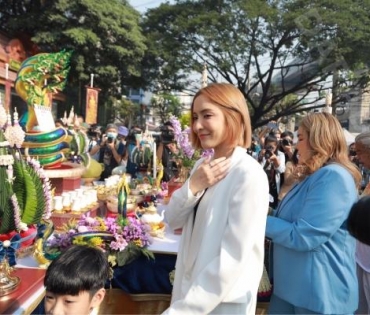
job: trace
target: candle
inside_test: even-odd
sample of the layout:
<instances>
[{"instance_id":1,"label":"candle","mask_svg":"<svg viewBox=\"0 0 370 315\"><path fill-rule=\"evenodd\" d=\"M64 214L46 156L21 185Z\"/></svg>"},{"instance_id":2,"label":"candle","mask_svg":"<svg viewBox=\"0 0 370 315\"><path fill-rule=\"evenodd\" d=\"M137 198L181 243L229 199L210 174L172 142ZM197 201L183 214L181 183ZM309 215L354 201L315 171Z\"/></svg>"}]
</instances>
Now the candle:
<instances>
[{"instance_id":1,"label":"candle","mask_svg":"<svg viewBox=\"0 0 370 315\"><path fill-rule=\"evenodd\" d=\"M153 145L153 180L157 179L156 178L157 172L157 164L156 147L156 143L154 140Z\"/></svg>"},{"instance_id":2,"label":"candle","mask_svg":"<svg viewBox=\"0 0 370 315\"><path fill-rule=\"evenodd\" d=\"M90 85L90 87L93 87L94 74L91 74Z\"/></svg>"},{"instance_id":3,"label":"candle","mask_svg":"<svg viewBox=\"0 0 370 315\"><path fill-rule=\"evenodd\" d=\"M5 63L5 79L8 80L9 78L9 64L7 63Z\"/></svg>"}]
</instances>

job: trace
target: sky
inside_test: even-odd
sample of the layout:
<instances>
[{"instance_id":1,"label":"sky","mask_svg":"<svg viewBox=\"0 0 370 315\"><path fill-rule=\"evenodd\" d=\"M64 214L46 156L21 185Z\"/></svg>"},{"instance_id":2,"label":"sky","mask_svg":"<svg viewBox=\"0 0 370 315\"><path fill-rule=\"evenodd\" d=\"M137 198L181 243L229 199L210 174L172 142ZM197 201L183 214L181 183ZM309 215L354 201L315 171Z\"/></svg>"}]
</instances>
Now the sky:
<instances>
[{"instance_id":1,"label":"sky","mask_svg":"<svg viewBox=\"0 0 370 315\"><path fill-rule=\"evenodd\" d=\"M165 0L129 0L129 3L138 11L142 13L143 13L148 9L157 7L162 3L168 2L167 1ZM174 0L167 0L171 3L174 3Z\"/></svg>"}]
</instances>

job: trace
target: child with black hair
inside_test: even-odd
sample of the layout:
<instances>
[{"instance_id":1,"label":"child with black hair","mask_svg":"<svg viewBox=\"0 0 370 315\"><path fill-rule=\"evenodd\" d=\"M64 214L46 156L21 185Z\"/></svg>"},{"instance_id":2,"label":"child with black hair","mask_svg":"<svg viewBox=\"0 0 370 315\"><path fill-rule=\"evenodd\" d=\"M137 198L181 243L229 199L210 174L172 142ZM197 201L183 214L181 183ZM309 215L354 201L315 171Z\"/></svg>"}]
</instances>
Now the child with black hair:
<instances>
[{"instance_id":1,"label":"child with black hair","mask_svg":"<svg viewBox=\"0 0 370 315\"><path fill-rule=\"evenodd\" d=\"M45 314L71 314L86 315L91 314L92 310L100 305L104 298L105 292L104 288L106 281L109 277L109 272L110 268L107 259L102 250L96 248L84 246L71 246L51 263L46 272L44 283L46 291L44 306L45 305Z\"/></svg>"}]
</instances>

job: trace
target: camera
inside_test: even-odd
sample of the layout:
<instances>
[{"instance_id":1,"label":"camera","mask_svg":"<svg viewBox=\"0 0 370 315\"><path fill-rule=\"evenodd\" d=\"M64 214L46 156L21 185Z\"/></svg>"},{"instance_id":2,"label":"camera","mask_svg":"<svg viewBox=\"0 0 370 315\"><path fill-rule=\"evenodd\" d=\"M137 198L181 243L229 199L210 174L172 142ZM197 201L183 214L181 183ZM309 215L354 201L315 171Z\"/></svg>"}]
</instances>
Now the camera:
<instances>
[{"instance_id":1,"label":"camera","mask_svg":"<svg viewBox=\"0 0 370 315\"><path fill-rule=\"evenodd\" d=\"M267 159L270 159L273 154L274 154L273 151L273 147L269 146L267 147L266 147L264 156L266 160Z\"/></svg>"},{"instance_id":2,"label":"camera","mask_svg":"<svg viewBox=\"0 0 370 315\"><path fill-rule=\"evenodd\" d=\"M112 137L107 137L107 143L113 143L114 142L114 138Z\"/></svg>"},{"instance_id":3,"label":"camera","mask_svg":"<svg viewBox=\"0 0 370 315\"><path fill-rule=\"evenodd\" d=\"M282 143L283 146L288 146L292 145L292 142L287 139L282 139L281 143Z\"/></svg>"},{"instance_id":4,"label":"camera","mask_svg":"<svg viewBox=\"0 0 370 315\"><path fill-rule=\"evenodd\" d=\"M99 126L94 126L96 127L92 127L88 129L87 134L89 138L97 138L95 139L99 138L99 137L101 133L100 128Z\"/></svg>"},{"instance_id":5,"label":"camera","mask_svg":"<svg viewBox=\"0 0 370 315\"><path fill-rule=\"evenodd\" d=\"M89 138L95 138L95 139L99 137L99 134L95 131L88 131L87 134Z\"/></svg>"},{"instance_id":6,"label":"camera","mask_svg":"<svg viewBox=\"0 0 370 315\"><path fill-rule=\"evenodd\" d=\"M172 143L176 142L175 141L174 131L167 126L164 126L160 129L161 133L161 142L166 145L167 144Z\"/></svg>"}]
</instances>

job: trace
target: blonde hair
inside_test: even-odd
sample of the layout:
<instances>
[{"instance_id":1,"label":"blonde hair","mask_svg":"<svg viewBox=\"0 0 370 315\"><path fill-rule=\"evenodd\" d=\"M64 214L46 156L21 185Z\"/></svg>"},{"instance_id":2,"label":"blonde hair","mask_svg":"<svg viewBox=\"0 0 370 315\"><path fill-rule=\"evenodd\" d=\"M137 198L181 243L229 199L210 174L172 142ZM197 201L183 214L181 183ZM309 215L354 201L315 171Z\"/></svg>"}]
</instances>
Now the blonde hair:
<instances>
[{"instance_id":1,"label":"blonde hair","mask_svg":"<svg viewBox=\"0 0 370 315\"><path fill-rule=\"evenodd\" d=\"M357 185L361 182L361 175L358 169L349 159L348 154L348 150L343 130L339 122L332 114L322 112L320 113L314 113L310 114L303 119L300 126L303 130L307 132L308 139L312 152L311 157L306 161L304 163L307 167L306 175L311 174L323 166L324 164L332 162L340 164L348 170L352 175Z\"/></svg>"},{"instance_id":2,"label":"blonde hair","mask_svg":"<svg viewBox=\"0 0 370 315\"><path fill-rule=\"evenodd\" d=\"M194 97L191 107L191 124L193 127L194 120L193 118L194 102L196 98L202 95L208 99L213 104L219 107L225 117L225 123L228 127L226 130L226 141L233 143L242 147L246 148L250 147L252 134L250 118L247 106L247 104L243 95L236 87L231 84L223 83L213 83L199 90ZM201 144L199 139L191 127L190 139L193 147L197 149L202 149Z\"/></svg>"}]
</instances>

